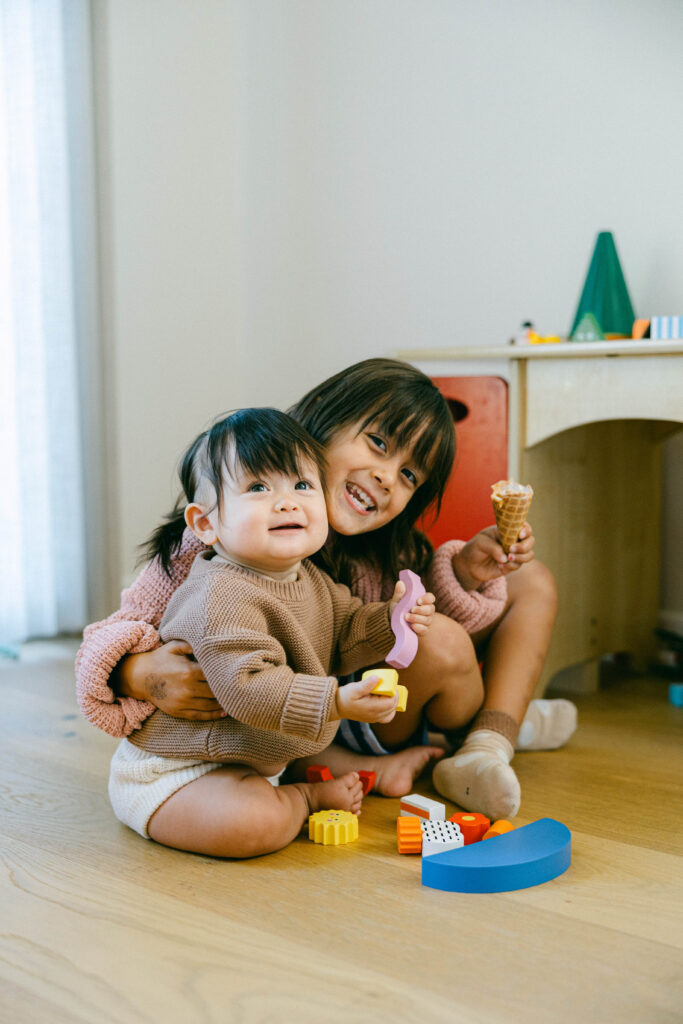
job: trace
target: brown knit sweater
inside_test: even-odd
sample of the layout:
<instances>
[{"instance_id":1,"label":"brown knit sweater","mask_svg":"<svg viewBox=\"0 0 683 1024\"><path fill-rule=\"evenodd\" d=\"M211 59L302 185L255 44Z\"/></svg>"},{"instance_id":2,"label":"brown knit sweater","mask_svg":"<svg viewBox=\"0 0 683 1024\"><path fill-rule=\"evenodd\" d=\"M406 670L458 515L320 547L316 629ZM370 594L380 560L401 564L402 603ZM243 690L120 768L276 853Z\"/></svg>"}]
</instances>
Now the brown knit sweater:
<instances>
[{"instance_id":1,"label":"brown knit sweater","mask_svg":"<svg viewBox=\"0 0 683 1024\"><path fill-rule=\"evenodd\" d=\"M190 643L210 687L229 717L209 723L175 719L157 709L129 739L134 745L163 756L249 764L282 763L323 750L332 741L339 722L328 720L335 707L336 674L346 674L383 659L394 643L387 603L362 604L344 585L336 584L309 561L303 561L297 581L288 583L267 579L228 563L208 550L198 555L184 584L174 593L159 628L162 640L180 639Z\"/></svg>"}]
</instances>

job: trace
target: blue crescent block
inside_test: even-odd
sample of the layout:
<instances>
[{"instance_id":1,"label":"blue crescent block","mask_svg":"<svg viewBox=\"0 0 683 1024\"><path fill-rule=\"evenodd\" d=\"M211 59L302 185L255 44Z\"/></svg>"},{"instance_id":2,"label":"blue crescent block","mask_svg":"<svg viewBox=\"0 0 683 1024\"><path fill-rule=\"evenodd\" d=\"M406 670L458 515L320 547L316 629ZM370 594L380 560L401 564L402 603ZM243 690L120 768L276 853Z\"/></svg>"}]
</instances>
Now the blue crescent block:
<instances>
[{"instance_id":1,"label":"blue crescent block","mask_svg":"<svg viewBox=\"0 0 683 1024\"><path fill-rule=\"evenodd\" d=\"M498 836L422 859L422 884L436 889L455 892L486 893L510 891L539 885L560 875L569 867L571 860L571 833L565 825L553 819L545 818Z\"/></svg>"}]
</instances>

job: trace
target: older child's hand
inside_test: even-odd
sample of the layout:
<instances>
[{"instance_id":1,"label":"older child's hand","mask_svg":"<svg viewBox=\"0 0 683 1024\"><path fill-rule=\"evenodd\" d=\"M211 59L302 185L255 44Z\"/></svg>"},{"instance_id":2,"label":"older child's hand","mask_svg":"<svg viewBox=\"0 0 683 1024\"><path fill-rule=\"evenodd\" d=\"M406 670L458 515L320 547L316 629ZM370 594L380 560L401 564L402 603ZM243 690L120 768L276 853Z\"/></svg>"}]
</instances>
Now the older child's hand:
<instances>
[{"instance_id":1,"label":"older child's hand","mask_svg":"<svg viewBox=\"0 0 683 1024\"><path fill-rule=\"evenodd\" d=\"M435 611L435 596L430 593L426 593L417 599L417 603L404 616L405 620L409 623L414 632L419 635L424 635L432 622ZM391 614L405 593L405 584L400 580L396 582L393 596L389 604Z\"/></svg>"},{"instance_id":2,"label":"older child's hand","mask_svg":"<svg viewBox=\"0 0 683 1024\"><path fill-rule=\"evenodd\" d=\"M452 559L453 568L458 581L465 590L472 590L487 582L518 570L522 565L533 560L535 540L530 524L525 522L518 541L512 546L508 555L502 550L496 525L486 528L472 538Z\"/></svg>"},{"instance_id":3,"label":"older child's hand","mask_svg":"<svg viewBox=\"0 0 683 1024\"><path fill-rule=\"evenodd\" d=\"M392 696L383 696L370 693L380 680L379 676L372 675L366 679L356 682L352 682L338 688L336 695L336 704L337 714L332 716L330 720L344 719L372 723L388 723L395 717L398 700L398 695Z\"/></svg>"},{"instance_id":4,"label":"older child's hand","mask_svg":"<svg viewBox=\"0 0 683 1024\"><path fill-rule=\"evenodd\" d=\"M111 683L118 696L125 696L150 702L170 716L187 720L204 721L220 719L225 714L205 680L203 671L193 657L191 645L174 639L151 651L128 655L118 663L111 677Z\"/></svg>"}]
</instances>

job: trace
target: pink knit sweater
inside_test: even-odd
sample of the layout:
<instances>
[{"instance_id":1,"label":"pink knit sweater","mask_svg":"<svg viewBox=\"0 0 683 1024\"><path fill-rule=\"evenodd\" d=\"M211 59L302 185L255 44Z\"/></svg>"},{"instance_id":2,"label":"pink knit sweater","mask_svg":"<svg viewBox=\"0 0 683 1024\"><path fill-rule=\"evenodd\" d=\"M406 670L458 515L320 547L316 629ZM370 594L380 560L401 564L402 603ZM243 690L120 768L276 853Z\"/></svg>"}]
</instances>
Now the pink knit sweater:
<instances>
[{"instance_id":1,"label":"pink knit sweater","mask_svg":"<svg viewBox=\"0 0 683 1024\"><path fill-rule=\"evenodd\" d=\"M165 573L156 560L146 566L132 585L122 593L121 608L106 619L88 626L76 658L77 697L83 714L95 725L114 737L130 736L156 708L151 703L124 697L118 698L108 682L112 670L124 655L152 650L161 644L158 628L172 594L188 575L196 554L205 546L187 529L180 549L173 562L173 580ZM503 611L507 596L506 579L500 578L484 585L475 591L466 591L460 586L452 567L452 556L464 546L464 542L453 539L436 550L430 569L423 580L427 589L435 594L437 611L454 619L471 634L492 623ZM356 581L353 592L365 602L387 600L392 596L394 581L382 578L377 572L369 571Z\"/></svg>"}]
</instances>

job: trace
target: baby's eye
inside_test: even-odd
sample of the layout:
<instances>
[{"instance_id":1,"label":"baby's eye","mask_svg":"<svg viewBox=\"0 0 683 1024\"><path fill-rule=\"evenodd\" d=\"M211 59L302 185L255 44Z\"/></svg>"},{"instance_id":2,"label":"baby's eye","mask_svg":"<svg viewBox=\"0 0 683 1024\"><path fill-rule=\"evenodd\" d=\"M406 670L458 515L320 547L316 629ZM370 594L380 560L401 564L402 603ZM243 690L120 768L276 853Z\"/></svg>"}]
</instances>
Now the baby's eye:
<instances>
[{"instance_id":1,"label":"baby's eye","mask_svg":"<svg viewBox=\"0 0 683 1024\"><path fill-rule=\"evenodd\" d=\"M311 482L307 480L299 480L295 486L295 490L312 490L313 486Z\"/></svg>"},{"instance_id":2,"label":"baby's eye","mask_svg":"<svg viewBox=\"0 0 683 1024\"><path fill-rule=\"evenodd\" d=\"M385 441L378 435L372 433L368 433L368 437L372 442L372 443L378 447L383 451L387 451L387 446Z\"/></svg>"},{"instance_id":3,"label":"baby's eye","mask_svg":"<svg viewBox=\"0 0 683 1024\"><path fill-rule=\"evenodd\" d=\"M253 482L248 488L248 493L258 493L267 491L267 485L262 482Z\"/></svg>"},{"instance_id":4,"label":"baby's eye","mask_svg":"<svg viewBox=\"0 0 683 1024\"><path fill-rule=\"evenodd\" d=\"M418 481L416 474L410 469L406 467L402 471L403 474L414 487L417 487Z\"/></svg>"}]
</instances>

